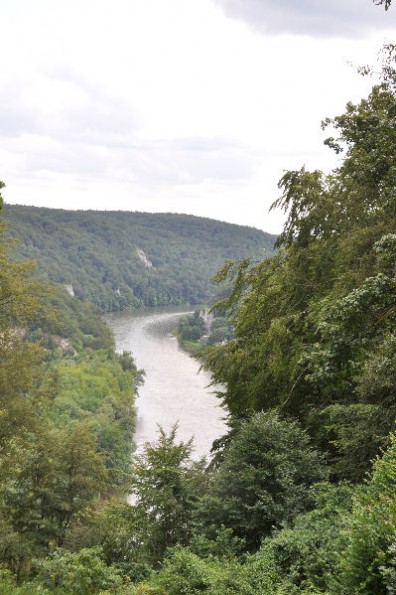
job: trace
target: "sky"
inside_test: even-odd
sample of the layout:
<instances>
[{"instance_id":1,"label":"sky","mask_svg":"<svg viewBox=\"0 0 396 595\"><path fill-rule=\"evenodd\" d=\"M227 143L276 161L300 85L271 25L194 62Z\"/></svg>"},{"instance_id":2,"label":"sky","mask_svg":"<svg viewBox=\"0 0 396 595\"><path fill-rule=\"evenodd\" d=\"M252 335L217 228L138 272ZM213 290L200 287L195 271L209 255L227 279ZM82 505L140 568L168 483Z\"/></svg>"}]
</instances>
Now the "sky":
<instances>
[{"instance_id":1,"label":"sky","mask_svg":"<svg viewBox=\"0 0 396 595\"><path fill-rule=\"evenodd\" d=\"M373 81L356 74L357 65L376 64L378 52L384 43L396 40L396 5L386 11L371 0L108 0L1 0L0 9L2 32L0 39L0 179L7 183L2 195L8 203L71 209L117 210L187 213L255 227L274 233L281 231L284 214L268 210L279 194L277 184L285 170L306 168L328 171L337 166L337 157L322 143L326 136L320 126L322 119L342 114L348 101L357 102L370 91Z\"/></svg>"}]
</instances>

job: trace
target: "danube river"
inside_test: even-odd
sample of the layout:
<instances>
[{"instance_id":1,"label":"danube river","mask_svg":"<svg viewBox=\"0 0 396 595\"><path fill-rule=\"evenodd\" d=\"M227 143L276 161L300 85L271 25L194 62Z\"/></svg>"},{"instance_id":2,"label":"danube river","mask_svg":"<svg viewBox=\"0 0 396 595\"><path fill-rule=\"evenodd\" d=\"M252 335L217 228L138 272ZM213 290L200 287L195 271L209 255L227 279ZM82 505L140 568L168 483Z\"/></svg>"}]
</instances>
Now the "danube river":
<instances>
[{"instance_id":1,"label":"danube river","mask_svg":"<svg viewBox=\"0 0 396 595\"><path fill-rule=\"evenodd\" d=\"M173 424L178 423L178 439L185 441L194 436L194 459L209 455L212 441L225 433L226 429L223 419L224 411L219 405L219 400L213 395L213 388L209 386L211 379L207 372L199 370L199 363L179 348L172 331L180 317L191 311L181 307L149 309L109 314L106 318L114 333L117 351L131 351L138 367L145 369L145 384L139 390L139 395L136 401L137 423L135 441L138 448L145 442L157 440L159 424L167 431Z\"/></svg>"}]
</instances>

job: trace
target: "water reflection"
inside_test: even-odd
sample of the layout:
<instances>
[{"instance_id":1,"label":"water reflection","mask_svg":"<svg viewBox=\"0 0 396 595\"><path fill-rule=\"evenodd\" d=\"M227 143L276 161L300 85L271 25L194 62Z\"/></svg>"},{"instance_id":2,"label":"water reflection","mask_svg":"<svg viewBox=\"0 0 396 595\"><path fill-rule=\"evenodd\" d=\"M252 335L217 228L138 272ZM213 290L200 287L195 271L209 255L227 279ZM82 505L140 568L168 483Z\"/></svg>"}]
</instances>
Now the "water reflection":
<instances>
[{"instance_id":1,"label":"water reflection","mask_svg":"<svg viewBox=\"0 0 396 595\"><path fill-rule=\"evenodd\" d=\"M131 351L139 368L143 368L146 373L145 385L139 389L140 395L137 400L137 426L135 440L138 447L146 441L151 441L157 438L158 423L167 431L175 422L179 423L178 437L183 440L187 440L194 435L195 458L208 455L213 441L225 432L225 426L222 420L224 412L209 386L211 376L205 371L199 372L199 363L179 348L177 341L171 333L179 318L193 309L177 307L117 313L112 314L106 317L113 330L118 351L126 350Z\"/></svg>"}]
</instances>

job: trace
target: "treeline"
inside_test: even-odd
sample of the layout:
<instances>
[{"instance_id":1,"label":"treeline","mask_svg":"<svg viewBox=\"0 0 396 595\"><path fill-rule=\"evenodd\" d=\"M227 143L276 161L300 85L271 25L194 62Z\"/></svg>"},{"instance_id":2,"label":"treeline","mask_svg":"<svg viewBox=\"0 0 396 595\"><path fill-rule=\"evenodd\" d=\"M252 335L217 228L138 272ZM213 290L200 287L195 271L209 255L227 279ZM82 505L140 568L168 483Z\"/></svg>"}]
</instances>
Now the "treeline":
<instances>
[{"instance_id":1,"label":"treeline","mask_svg":"<svg viewBox=\"0 0 396 595\"><path fill-rule=\"evenodd\" d=\"M71 211L20 206L4 205L4 216L11 222L7 232L19 241L12 252L18 259L33 258L38 262L38 270L53 282L72 286L76 296L97 304L102 312L119 310L132 307L205 303L215 295L215 288L210 279L226 260L247 258L260 259L272 253L275 236L255 229L186 215L121 212Z\"/></svg>"}]
</instances>

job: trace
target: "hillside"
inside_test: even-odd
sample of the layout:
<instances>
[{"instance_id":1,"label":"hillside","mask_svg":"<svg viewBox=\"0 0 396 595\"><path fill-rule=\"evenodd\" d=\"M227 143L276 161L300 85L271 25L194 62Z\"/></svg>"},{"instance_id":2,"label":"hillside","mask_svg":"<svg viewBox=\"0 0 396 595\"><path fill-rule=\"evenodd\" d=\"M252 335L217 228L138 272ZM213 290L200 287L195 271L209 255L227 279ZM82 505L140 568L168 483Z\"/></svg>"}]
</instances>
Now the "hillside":
<instances>
[{"instance_id":1,"label":"hillside","mask_svg":"<svg viewBox=\"0 0 396 595\"><path fill-rule=\"evenodd\" d=\"M210 279L226 260L248 257L261 259L272 252L275 236L255 229L187 215L127 212L71 211L26 206L4 205L4 218L9 221L8 233L19 240L13 254L18 258L31 258L37 261L39 271L52 281L72 286L76 296L94 302L104 311L118 310L130 306L136 307L205 302L214 294L214 288Z\"/></svg>"}]
</instances>

